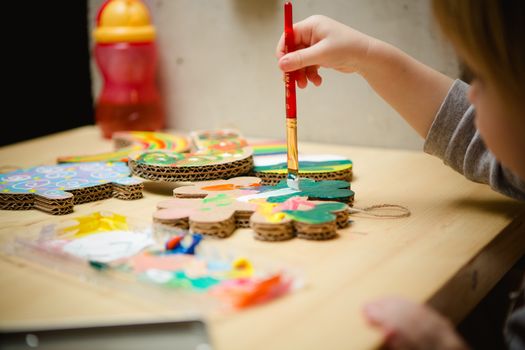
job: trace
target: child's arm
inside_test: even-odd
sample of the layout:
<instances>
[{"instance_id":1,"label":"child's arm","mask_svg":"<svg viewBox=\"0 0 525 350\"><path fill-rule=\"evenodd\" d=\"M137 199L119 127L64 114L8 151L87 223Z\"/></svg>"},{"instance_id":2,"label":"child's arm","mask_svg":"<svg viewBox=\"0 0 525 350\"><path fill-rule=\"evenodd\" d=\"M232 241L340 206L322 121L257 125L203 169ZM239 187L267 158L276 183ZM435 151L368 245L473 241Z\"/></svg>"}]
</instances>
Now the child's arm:
<instances>
[{"instance_id":1,"label":"child's arm","mask_svg":"<svg viewBox=\"0 0 525 350\"><path fill-rule=\"evenodd\" d=\"M376 92L400 114L422 137L426 138L431 125L441 104L445 98L453 82L451 78L419 62L393 46L374 39L371 42L365 64L360 72Z\"/></svg>"},{"instance_id":2,"label":"child's arm","mask_svg":"<svg viewBox=\"0 0 525 350\"><path fill-rule=\"evenodd\" d=\"M433 120L453 81L448 77L422 64L391 45L365 35L342 24L323 16L312 16L294 25L295 40L297 47L303 48L284 56L284 45L282 37L277 48L277 53L280 58L279 65L283 71L292 71L300 69L298 76L298 87L305 87L308 79L316 85L320 85L322 80L317 72L319 66L329 68L348 73L356 72L363 76L377 93L399 113L404 117L407 121L422 137L426 137Z\"/></svg>"},{"instance_id":3,"label":"child's arm","mask_svg":"<svg viewBox=\"0 0 525 350\"><path fill-rule=\"evenodd\" d=\"M322 80L318 73L318 67L331 68L341 72L349 73L356 72L362 75L380 96L382 97L406 119L415 130L426 139L425 151L442 159L445 163L471 180L488 184L495 190L513 198L525 200L525 181L501 166L492 153L487 150L474 124L474 111L466 97L467 85L459 81L454 84L451 79L417 61L393 46L370 37L331 19L321 16L312 16L294 25L296 47L301 49L285 55L283 36L277 47L280 68L285 71L296 71L298 87L305 87L308 81L320 86Z\"/></svg>"},{"instance_id":4,"label":"child's arm","mask_svg":"<svg viewBox=\"0 0 525 350\"><path fill-rule=\"evenodd\" d=\"M457 79L453 84L447 96L441 106L428 133L424 146L425 152L442 159L444 163L471 180L489 185L492 189L505 195L520 200L525 200L525 182L519 176L503 166L487 148L475 124L475 108L466 97L469 85Z\"/></svg>"}]
</instances>

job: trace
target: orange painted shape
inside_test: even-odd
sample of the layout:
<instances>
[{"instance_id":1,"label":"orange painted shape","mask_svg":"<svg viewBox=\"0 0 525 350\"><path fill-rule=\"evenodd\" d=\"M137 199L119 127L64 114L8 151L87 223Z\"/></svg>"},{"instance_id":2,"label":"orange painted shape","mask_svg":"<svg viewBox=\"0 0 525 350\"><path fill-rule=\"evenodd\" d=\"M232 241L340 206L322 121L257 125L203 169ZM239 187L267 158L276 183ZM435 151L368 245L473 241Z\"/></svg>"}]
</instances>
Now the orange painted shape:
<instances>
[{"instance_id":1,"label":"orange painted shape","mask_svg":"<svg viewBox=\"0 0 525 350\"><path fill-rule=\"evenodd\" d=\"M228 191L233 190L237 188L234 184L221 184L219 185L215 185L202 187L201 189L207 191Z\"/></svg>"},{"instance_id":2,"label":"orange painted shape","mask_svg":"<svg viewBox=\"0 0 525 350\"><path fill-rule=\"evenodd\" d=\"M241 308L249 306L261 301L266 297L270 296L272 288L276 288L281 282L281 276L278 274L258 282L254 285L252 290L248 291L245 293L240 294L235 302L235 307Z\"/></svg>"},{"instance_id":3,"label":"orange painted shape","mask_svg":"<svg viewBox=\"0 0 525 350\"><path fill-rule=\"evenodd\" d=\"M175 236L166 242L165 246L167 250L171 250L175 249L184 237L182 236Z\"/></svg>"}]
</instances>

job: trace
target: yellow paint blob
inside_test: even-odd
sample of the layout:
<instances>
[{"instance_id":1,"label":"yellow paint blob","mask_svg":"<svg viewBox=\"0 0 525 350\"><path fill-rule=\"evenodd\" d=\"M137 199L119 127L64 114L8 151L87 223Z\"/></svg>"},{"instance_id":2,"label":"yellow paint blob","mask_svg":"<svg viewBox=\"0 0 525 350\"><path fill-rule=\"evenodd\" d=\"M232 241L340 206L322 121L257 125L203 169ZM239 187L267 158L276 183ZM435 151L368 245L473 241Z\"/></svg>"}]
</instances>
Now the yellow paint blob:
<instances>
[{"instance_id":1,"label":"yellow paint blob","mask_svg":"<svg viewBox=\"0 0 525 350\"><path fill-rule=\"evenodd\" d=\"M110 212L96 212L89 215L78 217L64 224L58 231L59 234L71 236L75 238L78 238L101 232L112 231L118 231L129 230L126 217L121 215Z\"/></svg>"},{"instance_id":2,"label":"yellow paint blob","mask_svg":"<svg viewBox=\"0 0 525 350\"><path fill-rule=\"evenodd\" d=\"M247 258L241 257L236 259L235 259L232 264L232 269L229 274L228 274L230 278L248 278L254 275L254 269L252 264Z\"/></svg>"},{"instance_id":3,"label":"yellow paint blob","mask_svg":"<svg viewBox=\"0 0 525 350\"><path fill-rule=\"evenodd\" d=\"M249 201L257 205L257 212L263 216L271 223L279 223L285 219L285 214L279 211L278 210L279 203L270 203L263 199L256 199Z\"/></svg>"}]
</instances>

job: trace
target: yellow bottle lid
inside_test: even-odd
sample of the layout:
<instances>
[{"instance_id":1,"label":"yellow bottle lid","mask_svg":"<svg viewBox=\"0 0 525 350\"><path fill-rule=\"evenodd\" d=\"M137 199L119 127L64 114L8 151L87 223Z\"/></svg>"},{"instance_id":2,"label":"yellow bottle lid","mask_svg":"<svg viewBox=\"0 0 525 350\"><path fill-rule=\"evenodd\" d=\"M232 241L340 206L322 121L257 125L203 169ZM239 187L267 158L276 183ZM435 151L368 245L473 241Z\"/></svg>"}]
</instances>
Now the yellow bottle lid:
<instances>
[{"instance_id":1,"label":"yellow bottle lid","mask_svg":"<svg viewBox=\"0 0 525 350\"><path fill-rule=\"evenodd\" d=\"M154 40L156 34L155 29L151 24L149 12L145 4L140 0L107 0L101 7L98 13L96 22L97 26L93 32L95 42L100 43L131 42L150 42Z\"/></svg>"}]
</instances>

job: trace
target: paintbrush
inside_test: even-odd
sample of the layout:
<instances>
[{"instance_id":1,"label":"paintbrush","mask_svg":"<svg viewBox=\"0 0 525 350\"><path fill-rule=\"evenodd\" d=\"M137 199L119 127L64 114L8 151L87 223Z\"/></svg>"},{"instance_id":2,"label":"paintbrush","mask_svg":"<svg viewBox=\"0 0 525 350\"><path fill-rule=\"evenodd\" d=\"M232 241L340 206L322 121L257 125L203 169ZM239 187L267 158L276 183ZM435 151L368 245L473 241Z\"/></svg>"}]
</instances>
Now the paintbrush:
<instances>
[{"instance_id":1,"label":"paintbrush","mask_svg":"<svg viewBox=\"0 0 525 350\"><path fill-rule=\"evenodd\" d=\"M298 157L297 134L296 92L295 80L295 76L294 72L286 72L284 76L285 86L286 112L287 144L287 166L288 170L287 177L287 183L288 187L299 190L299 166ZM285 53L293 52L295 48L293 25L292 3L287 1L284 5L284 49Z\"/></svg>"}]
</instances>

